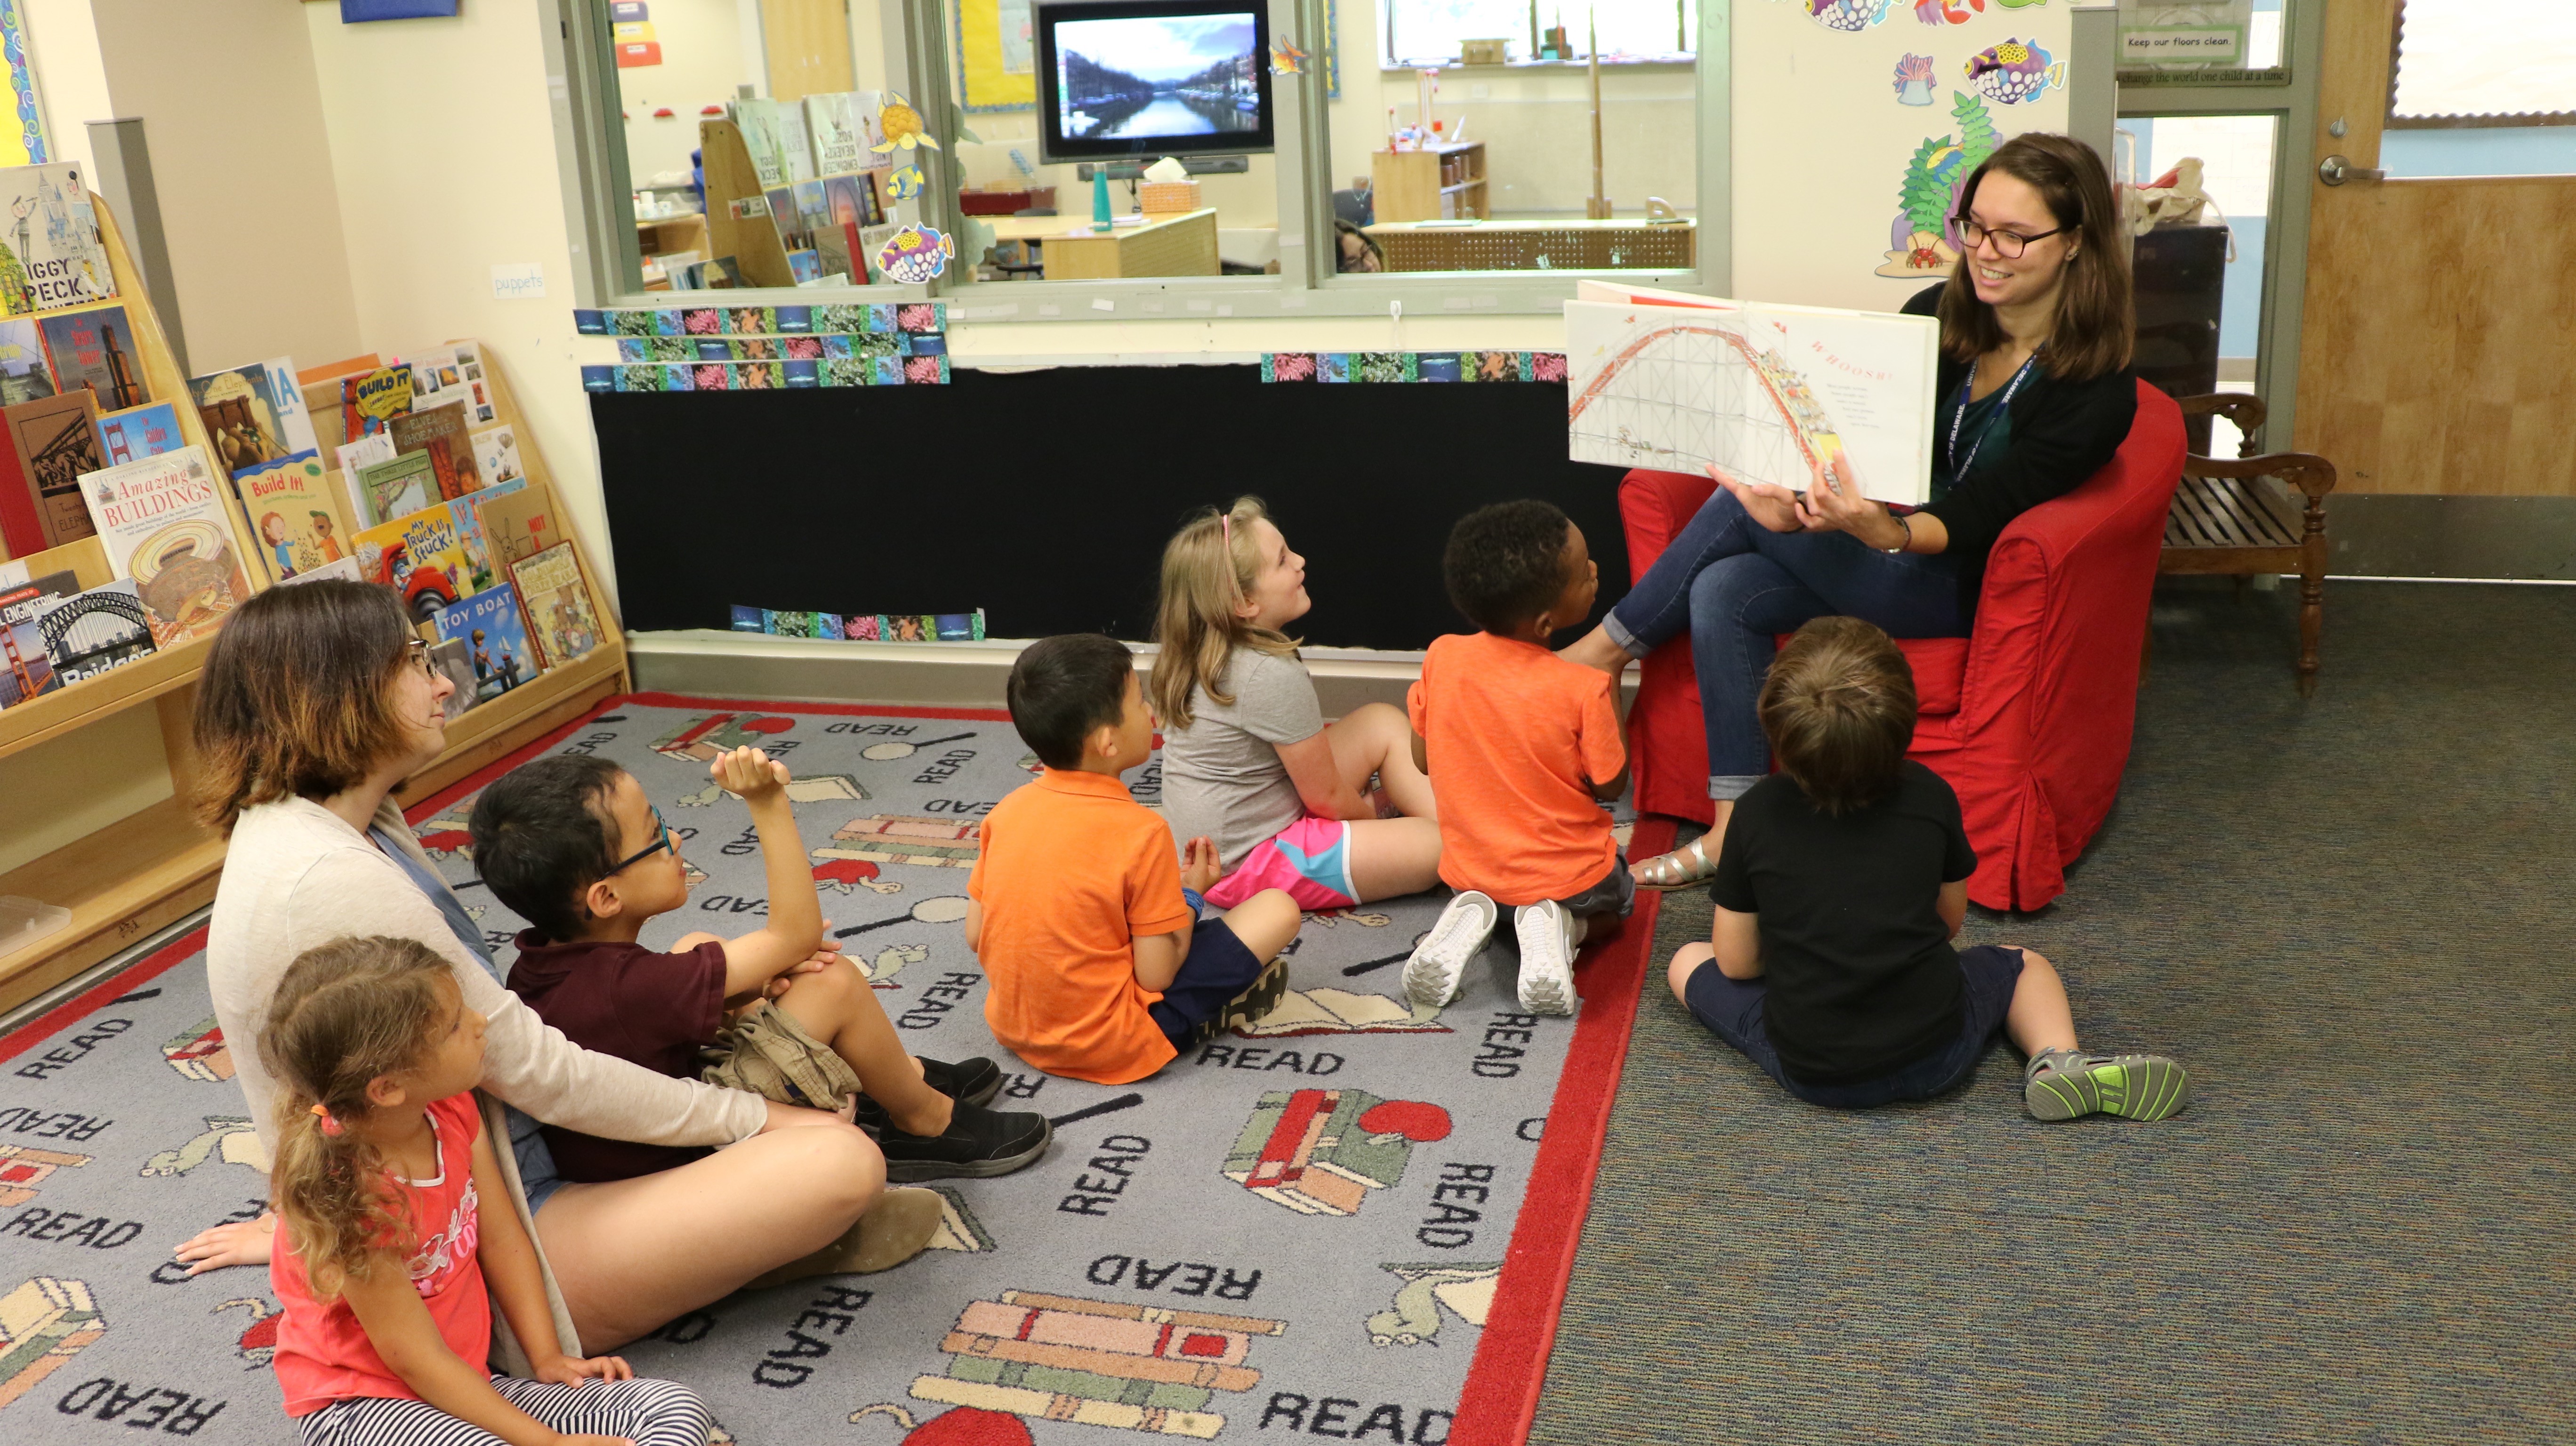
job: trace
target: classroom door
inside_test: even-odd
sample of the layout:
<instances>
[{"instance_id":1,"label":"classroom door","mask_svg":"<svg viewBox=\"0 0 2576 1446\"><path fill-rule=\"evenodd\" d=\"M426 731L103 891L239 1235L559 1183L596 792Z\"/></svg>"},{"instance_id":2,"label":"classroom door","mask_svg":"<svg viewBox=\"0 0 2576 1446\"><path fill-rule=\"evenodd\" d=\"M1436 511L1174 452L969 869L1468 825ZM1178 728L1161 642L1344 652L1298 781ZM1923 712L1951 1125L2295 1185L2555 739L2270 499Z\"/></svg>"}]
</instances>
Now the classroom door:
<instances>
[{"instance_id":1,"label":"classroom door","mask_svg":"<svg viewBox=\"0 0 2576 1446\"><path fill-rule=\"evenodd\" d=\"M2496 175L2424 174L2459 167L2384 165L2383 139L2403 154L2443 126L2465 156L2510 154L2480 147L2518 125L2554 120L2513 102L2502 72L2490 83L2457 78L2448 104L2502 115L2446 115L2390 130L2391 117L2420 109L2391 87L2403 46L2409 87L2433 75L2435 26L2460 0L2415 0L2419 20L2401 36L2401 0L2339 0L2324 7L2317 123L2304 181L2312 188L2294 445L2337 464L2340 492L2576 496L2576 450L2567 440L2576 394L2576 174ZM2398 172L2329 180L2335 157L2349 170ZM2498 54L2513 55L2512 35L2496 34Z\"/></svg>"}]
</instances>

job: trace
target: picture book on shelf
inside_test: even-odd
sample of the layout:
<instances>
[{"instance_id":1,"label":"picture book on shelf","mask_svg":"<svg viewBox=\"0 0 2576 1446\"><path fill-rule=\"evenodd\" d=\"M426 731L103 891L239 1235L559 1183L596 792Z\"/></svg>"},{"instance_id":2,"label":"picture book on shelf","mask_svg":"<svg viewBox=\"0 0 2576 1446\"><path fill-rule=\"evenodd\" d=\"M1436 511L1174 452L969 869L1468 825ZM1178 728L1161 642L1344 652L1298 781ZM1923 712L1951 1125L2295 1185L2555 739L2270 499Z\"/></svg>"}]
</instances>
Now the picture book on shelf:
<instances>
[{"instance_id":1,"label":"picture book on shelf","mask_svg":"<svg viewBox=\"0 0 2576 1446\"><path fill-rule=\"evenodd\" d=\"M336 488L316 453L308 450L235 475L232 482L270 580L283 582L350 556L351 523Z\"/></svg>"},{"instance_id":2,"label":"picture book on shelf","mask_svg":"<svg viewBox=\"0 0 2576 1446\"><path fill-rule=\"evenodd\" d=\"M512 581L522 599L526 620L544 666L551 668L580 659L596 649L602 636L598 612L583 576L572 544L566 541L511 564Z\"/></svg>"},{"instance_id":3,"label":"picture book on shelf","mask_svg":"<svg viewBox=\"0 0 2576 1446\"><path fill-rule=\"evenodd\" d=\"M86 473L78 482L113 575L134 580L158 647L214 629L228 611L248 600L251 591L243 559L237 555L229 514L232 507L201 448L191 445L163 455Z\"/></svg>"},{"instance_id":4,"label":"picture book on shelf","mask_svg":"<svg viewBox=\"0 0 2576 1446\"><path fill-rule=\"evenodd\" d=\"M882 162L869 149L883 139L877 120L882 97L875 91L850 91L806 96L804 102L815 174L824 177L860 172Z\"/></svg>"},{"instance_id":5,"label":"picture book on shelf","mask_svg":"<svg viewBox=\"0 0 2576 1446\"><path fill-rule=\"evenodd\" d=\"M123 306L114 305L64 314L40 316L38 322L47 356L61 392L85 389L95 392L101 411L129 409L151 399L142 378L140 356Z\"/></svg>"},{"instance_id":6,"label":"picture book on shelf","mask_svg":"<svg viewBox=\"0 0 2576 1446\"><path fill-rule=\"evenodd\" d=\"M481 488L483 480L478 473L463 408L457 405L439 405L392 418L386 431L398 455L420 451L430 457L440 497L450 500Z\"/></svg>"},{"instance_id":7,"label":"picture book on shelf","mask_svg":"<svg viewBox=\"0 0 2576 1446\"><path fill-rule=\"evenodd\" d=\"M136 582L127 578L76 593L45 606L38 616L39 627L49 639L46 653L57 677L65 684L75 683L147 656L157 650L149 616Z\"/></svg>"},{"instance_id":8,"label":"picture book on shelf","mask_svg":"<svg viewBox=\"0 0 2576 1446\"><path fill-rule=\"evenodd\" d=\"M406 359L413 376L411 404L414 410L423 410L455 402L465 404L469 408L488 393L479 385L484 382L483 363L476 343L462 343L435 349ZM468 420L489 421L488 417Z\"/></svg>"},{"instance_id":9,"label":"picture book on shelf","mask_svg":"<svg viewBox=\"0 0 2576 1446\"><path fill-rule=\"evenodd\" d=\"M185 444L175 406L168 402L155 402L123 411L103 413L96 420L102 463L111 466L167 453Z\"/></svg>"},{"instance_id":10,"label":"picture book on shelf","mask_svg":"<svg viewBox=\"0 0 2576 1446\"><path fill-rule=\"evenodd\" d=\"M80 488L79 477L102 466L94 423L97 412L95 395L84 389L0 409L0 425L5 425L23 488L30 494L45 538L40 547L58 546L92 535L95 530ZM11 551L22 551L12 540Z\"/></svg>"},{"instance_id":11,"label":"picture book on shelf","mask_svg":"<svg viewBox=\"0 0 2576 1446\"><path fill-rule=\"evenodd\" d=\"M318 447L311 418L305 409L290 359L282 357L189 379L188 389L213 444L231 474Z\"/></svg>"},{"instance_id":12,"label":"picture book on shelf","mask_svg":"<svg viewBox=\"0 0 2576 1446\"><path fill-rule=\"evenodd\" d=\"M468 502L440 503L361 531L355 537L352 552L364 578L397 588L415 618L432 619L439 611L501 582L473 508Z\"/></svg>"},{"instance_id":13,"label":"picture book on shelf","mask_svg":"<svg viewBox=\"0 0 2576 1446\"><path fill-rule=\"evenodd\" d=\"M445 719L452 722L478 702L478 681L474 673L471 646L467 640L442 639L429 645L429 658L432 668L455 685L451 695L441 703Z\"/></svg>"},{"instance_id":14,"label":"picture book on shelf","mask_svg":"<svg viewBox=\"0 0 2576 1446\"><path fill-rule=\"evenodd\" d=\"M475 675L477 701L488 701L532 679L542 670L530 649L514 589L506 583L477 594L446 609L437 619L441 639L467 643Z\"/></svg>"},{"instance_id":15,"label":"picture book on shelf","mask_svg":"<svg viewBox=\"0 0 2576 1446\"><path fill-rule=\"evenodd\" d=\"M393 366L344 377L341 381L343 435L349 440L386 430L391 418L411 411L413 377L409 366Z\"/></svg>"},{"instance_id":16,"label":"picture book on shelf","mask_svg":"<svg viewBox=\"0 0 2576 1446\"><path fill-rule=\"evenodd\" d=\"M80 591L74 574L67 571L45 574L26 583L0 589L0 709L55 690L61 683L49 656L37 618L51 603Z\"/></svg>"},{"instance_id":17,"label":"picture book on shelf","mask_svg":"<svg viewBox=\"0 0 2576 1446\"><path fill-rule=\"evenodd\" d=\"M385 461L363 465L352 475L351 502L360 514L356 520L364 527L411 514L444 500L438 486L435 464L426 452L411 452Z\"/></svg>"},{"instance_id":18,"label":"picture book on shelf","mask_svg":"<svg viewBox=\"0 0 2576 1446\"><path fill-rule=\"evenodd\" d=\"M550 489L541 483L532 482L516 492L496 497L488 491L472 499L478 506L483 531L501 565L508 566L567 540L554 510Z\"/></svg>"},{"instance_id":19,"label":"picture book on shelf","mask_svg":"<svg viewBox=\"0 0 2576 1446\"><path fill-rule=\"evenodd\" d=\"M379 432L339 445L334 449L339 471L353 478L364 467L380 462L393 460L397 453L389 435Z\"/></svg>"},{"instance_id":20,"label":"picture book on shelf","mask_svg":"<svg viewBox=\"0 0 2576 1446\"><path fill-rule=\"evenodd\" d=\"M11 405L55 395L58 390L44 355L40 330L32 318L20 317L0 321L0 405Z\"/></svg>"},{"instance_id":21,"label":"picture book on shelf","mask_svg":"<svg viewBox=\"0 0 2576 1446\"><path fill-rule=\"evenodd\" d=\"M355 557L344 554L341 558L279 580L280 584L291 585L320 580L366 581Z\"/></svg>"},{"instance_id":22,"label":"picture book on shelf","mask_svg":"<svg viewBox=\"0 0 2576 1446\"><path fill-rule=\"evenodd\" d=\"M487 486L518 479L523 475L513 427L501 426L472 433L470 439L473 446L477 470Z\"/></svg>"},{"instance_id":23,"label":"picture book on shelf","mask_svg":"<svg viewBox=\"0 0 2576 1446\"><path fill-rule=\"evenodd\" d=\"M52 163L0 169L0 299L9 315L39 312L113 299L118 294L81 166L70 163Z\"/></svg>"}]
</instances>

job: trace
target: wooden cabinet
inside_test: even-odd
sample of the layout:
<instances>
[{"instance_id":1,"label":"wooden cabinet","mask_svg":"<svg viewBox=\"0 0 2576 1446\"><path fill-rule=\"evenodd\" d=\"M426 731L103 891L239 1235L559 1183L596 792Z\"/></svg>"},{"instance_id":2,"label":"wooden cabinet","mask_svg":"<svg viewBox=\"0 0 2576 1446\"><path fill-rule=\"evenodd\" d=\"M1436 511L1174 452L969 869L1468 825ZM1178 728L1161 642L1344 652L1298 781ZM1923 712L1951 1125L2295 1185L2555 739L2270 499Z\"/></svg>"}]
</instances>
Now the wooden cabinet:
<instances>
[{"instance_id":1,"label":"wooden cabinet","mask_svg":"<svg viewBox=\"0 0 2576 1446\"><path fill-rule=\"evenodd\" d=\"M1375 221L1386 222L1479 219L1491 216L1483 141L1400 152L1372 153L1372 183Z\"/></svg>"}]
</instances>

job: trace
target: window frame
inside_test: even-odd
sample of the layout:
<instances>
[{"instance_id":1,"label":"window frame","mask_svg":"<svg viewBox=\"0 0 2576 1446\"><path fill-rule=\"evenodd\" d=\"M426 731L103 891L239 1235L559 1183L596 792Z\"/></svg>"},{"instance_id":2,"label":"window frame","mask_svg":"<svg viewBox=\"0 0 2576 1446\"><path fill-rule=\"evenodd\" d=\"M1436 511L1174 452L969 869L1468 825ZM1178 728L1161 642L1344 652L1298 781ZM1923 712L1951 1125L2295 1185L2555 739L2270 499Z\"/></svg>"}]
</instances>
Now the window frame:
<instances>
[{"instance_id":1,"label":"window frame","mask_svg":"<svg viewBox=\"0 0 2576 1446\"><path fill-rule=\"evenodd\" d=\"M1308 104L1320 87L1320 56L1327 0L1266 0L1274 39L1292 38L1317 59L1314 82L1275 86L1280 272L1266 275L1047 282L961 280L962 267L923 285L877 283L863 287L747 288L727 294L738 305L805 305L847 302L944 301L953 322L1190 321L1377 317L1400 321L1428 317L1557 315L1581 278L1604 279L1712 295L1727 295L1732 273L1731 0L1697 0L1699 49L1695 61L1698 267L1686 272L1637 269L1340 274L1333 267L1329 106ZM616 113L618 82L605 0L550 0L557 23L546 28L548 77L579 306L612 308L674 306L674 292L628 289L639 252L631 216L631 181ZM947 0L882 0L879 11L889 79L928 117L958 116ZM932 181L919 197L922 223L953 233L957 221L950 151L920 158ZM1379 41L1371 36L1366 61L1376 70Z\"/></svg>"}]
</instances>

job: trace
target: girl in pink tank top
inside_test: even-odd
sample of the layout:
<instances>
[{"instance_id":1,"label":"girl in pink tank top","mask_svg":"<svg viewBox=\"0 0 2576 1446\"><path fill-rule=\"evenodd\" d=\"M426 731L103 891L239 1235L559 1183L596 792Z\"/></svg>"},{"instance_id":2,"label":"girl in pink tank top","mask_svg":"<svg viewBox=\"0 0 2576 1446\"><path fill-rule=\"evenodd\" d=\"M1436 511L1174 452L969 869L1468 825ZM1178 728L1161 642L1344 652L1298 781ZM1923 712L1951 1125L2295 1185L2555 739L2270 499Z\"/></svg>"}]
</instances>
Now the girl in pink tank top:
<instances>
[{"instance_id":1,"label":"girl in pink tank top","mask_svg":"<svg viewBox=\"0 0 2576 1446\"><path fill-rule=\"evenodd\" d=\"M609 1446L701 1446L709 1415L696 1395L673 1383L635 1379L622 1358L570 1355L556 1332L533 1244L514 1210L472 1091L483 1070L484 1019L463 1004L444 958L412 939L342 939L301 954L278 983L258 1048L281 1087L273 1191L280 1222L270 1273L284 1312L273 1367L306 1446L397 1440L409 1446ZM486 1367L496 1299L535 1369L528 1380L493 1376ZM482 1201L500 1202L486 1219Z\"/></svg>"}]
</instances>

